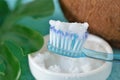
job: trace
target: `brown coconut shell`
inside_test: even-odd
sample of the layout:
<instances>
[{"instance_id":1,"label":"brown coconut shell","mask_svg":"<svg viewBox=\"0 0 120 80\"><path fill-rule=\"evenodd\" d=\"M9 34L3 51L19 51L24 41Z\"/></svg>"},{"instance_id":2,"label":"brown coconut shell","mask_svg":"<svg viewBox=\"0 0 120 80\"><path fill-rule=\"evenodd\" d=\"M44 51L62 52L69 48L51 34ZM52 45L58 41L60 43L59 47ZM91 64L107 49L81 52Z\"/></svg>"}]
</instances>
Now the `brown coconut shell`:
<instances>
[{"instance_id":1,"label":"brown coconut shell","mask_svg":"<svg viewBox=\"0 0 120 80\"><path fill-rule=\"evenodd\" d=\"M106 40L112 45L118 48L120 48L120 0L60 0L60 3L64 13L68 20L74 22L72 21L81 22L86 22L86 21L88 22L90 26L88 31L92 33L100 36Z\"/></svg>"}]
</instances>

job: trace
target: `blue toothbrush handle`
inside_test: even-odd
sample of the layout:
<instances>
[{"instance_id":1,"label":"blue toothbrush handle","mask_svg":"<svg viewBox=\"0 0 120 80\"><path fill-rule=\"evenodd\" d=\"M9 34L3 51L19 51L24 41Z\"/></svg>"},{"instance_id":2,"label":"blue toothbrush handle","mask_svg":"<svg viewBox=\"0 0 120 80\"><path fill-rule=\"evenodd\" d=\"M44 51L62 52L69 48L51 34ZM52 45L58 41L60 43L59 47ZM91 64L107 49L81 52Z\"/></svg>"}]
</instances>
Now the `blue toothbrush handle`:
<instances>
[{"instance_id":1,"label":"blue toothbrush handle","mask_svg":"<svg viewBox=\"0 0 120 80\"><path fill-rule=\"evenodd\" d=\"M92 58L101 60L111 62L119 62L120 64L120 54L115 54L109 53L99 52L85 48L83 48L82 51L86 56Z\"/></svg>"}]
</instances>

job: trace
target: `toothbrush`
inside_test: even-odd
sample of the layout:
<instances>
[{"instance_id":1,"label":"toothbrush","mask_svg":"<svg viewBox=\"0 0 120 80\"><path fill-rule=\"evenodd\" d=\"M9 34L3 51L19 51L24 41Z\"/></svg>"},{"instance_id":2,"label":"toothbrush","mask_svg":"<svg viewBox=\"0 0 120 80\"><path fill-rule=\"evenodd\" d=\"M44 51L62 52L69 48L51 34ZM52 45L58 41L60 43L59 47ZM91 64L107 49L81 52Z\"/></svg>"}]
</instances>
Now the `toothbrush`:
<instances>
[{"instance_id":1,"label":"toothbrush","mask_svg":"<svg viewBox=\"0 0 120 80\"><path fill-rule=\"evenodd\" d=\"M84 48L83 45L85 41L87 38L88 34L87 29L89 25L87 24L89 23L67 23L58 21L50 20L50 22L49 22L51 26L50 27L50 39L48 43L48 50L56 54L58 54L64 56L75 58L86 57L102 60L111 62L116 61L116 62L120 62L120 58L115 56L116 55L100 52L99 52L92 50ZM114 55L114 59L113 57Z\"/></svg>"}]
</instances>

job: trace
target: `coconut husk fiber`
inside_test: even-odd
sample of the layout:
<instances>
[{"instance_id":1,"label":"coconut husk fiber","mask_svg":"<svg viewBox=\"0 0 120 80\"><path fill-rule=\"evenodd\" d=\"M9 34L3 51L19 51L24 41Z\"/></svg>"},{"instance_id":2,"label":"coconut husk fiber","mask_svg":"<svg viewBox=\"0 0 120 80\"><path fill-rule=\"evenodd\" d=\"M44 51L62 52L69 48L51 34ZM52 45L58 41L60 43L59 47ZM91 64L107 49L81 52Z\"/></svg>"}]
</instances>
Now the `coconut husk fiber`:
<instances>
[{"instance_id":1,"label":"coconut husk fiber","mask_svg":"<svg viewBox=\"0 0 120 80\"><path fill-rule=\"evenodd\" d=\"M111 45L115 47L120 48L120 0L60 0L60 3L64 13L67 19L71 22L88 22L90 26L89 27L89 32L93 34L95 34L103 38L108 41Z\"/></svg>"}]
</instances>

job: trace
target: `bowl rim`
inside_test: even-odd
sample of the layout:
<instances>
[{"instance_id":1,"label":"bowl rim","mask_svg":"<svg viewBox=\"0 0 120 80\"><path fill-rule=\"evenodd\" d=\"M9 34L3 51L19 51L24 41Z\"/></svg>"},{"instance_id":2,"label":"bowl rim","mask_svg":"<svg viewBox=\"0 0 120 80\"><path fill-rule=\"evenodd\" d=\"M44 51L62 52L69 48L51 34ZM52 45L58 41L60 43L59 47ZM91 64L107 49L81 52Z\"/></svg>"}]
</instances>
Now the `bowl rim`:
<instances>
[{"instance_id":1,"label":"bowl rim","mask_svg":"<svg viewBox=\"0 0 120 80\"><path fill-rule=\"evenodd\" d=\"M107 66L112 66L112 62L106 62L102 64L103 65L99 67L91 71L90 71L83 73L64 73L54 72L49 70L45 68L39 67L39 65L36 65L38 64L33 61L35 60L32 60L32 54L35 54L33 53L31 54L29 54L28 57L29 61L29 65L31 65L32 64L32 66L37 67L35 68L44 73L47 73L51 75L64 76L71 77L69 76L74 76L74 75L83 77L88 75L92 75L97 73L103 70L104 68L105 70ZM104 43L105 48L106 46L106 51L111 54L113 54L113 51L111 47L108 43L109 42L107 42L103 39L95 35L91 34L89 34L88 39L92 40L91 39L93 40L97 40ZM44 38L47 36L48 36L47 34ZM91 38L92 39L89 38L90 36ZM35 51L35 53L36 53L36 52ZM31 64L30 64L30 63L31 63Z\"/></svg>"}]
</instances>

